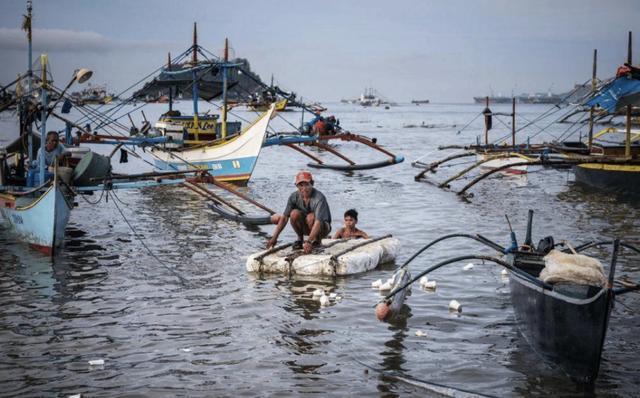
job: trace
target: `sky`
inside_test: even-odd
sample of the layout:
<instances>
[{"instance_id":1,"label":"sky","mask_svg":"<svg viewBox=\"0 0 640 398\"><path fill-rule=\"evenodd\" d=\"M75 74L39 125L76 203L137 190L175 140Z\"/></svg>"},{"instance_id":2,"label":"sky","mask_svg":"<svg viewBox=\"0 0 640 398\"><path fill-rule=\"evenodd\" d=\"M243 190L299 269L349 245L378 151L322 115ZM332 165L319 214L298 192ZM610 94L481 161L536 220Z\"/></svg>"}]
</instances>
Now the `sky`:
<instances>
[{"instance_id":1,"label":"sky","mask_svg":"<svg viewBox=\"0 0 640 398\"><path fill-rule=\"evenodd\" d=\"M401 102L426 98L434 102L472 102L474 96L570 91L574 84L587 82L591 75L593 50L598 48L598 77L611 77L619 65L626 61L628 32L640 26L640 0L542 0L531 1L511 0L374 0L362 1L336 0L314 1L296 0L174 1L154 0L33 0L33 37L34 59L41 53L47 53L56 85L63 88L77 68L86 67L94 71L92 84L106 84L110 92L120 92L141 79L166 62L167 54L177 55L191 46L193 23L197 22L199 44L213 53L221 54L225 38L229 39L233 55L249 59L253 70L267 82L273 74L275 83L312 101L332 101L359 96L365 88L372 87L391 100ZM7 84L27 69L27 40L21 29L22 15L26 13L26 0L0 0L0 83ZM640 29L636 30L633 44L634 64L640 63Z\"/></svg>"}]
</instances>

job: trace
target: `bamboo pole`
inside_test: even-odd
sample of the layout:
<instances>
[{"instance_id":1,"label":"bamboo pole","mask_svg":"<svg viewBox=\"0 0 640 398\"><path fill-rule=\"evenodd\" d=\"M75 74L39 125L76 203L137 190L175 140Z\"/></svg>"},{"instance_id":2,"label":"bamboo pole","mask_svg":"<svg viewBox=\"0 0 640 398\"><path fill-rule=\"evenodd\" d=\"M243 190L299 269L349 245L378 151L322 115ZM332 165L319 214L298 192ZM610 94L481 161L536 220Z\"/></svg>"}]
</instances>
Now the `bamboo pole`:
<instances>
[{"instance_id":1,"label":"bamboo pole","mask_svg":"<svg viewBox=\"0 0 640 398\"><path fill-rule=\"evenodd\" d=\"M591 152L593 143L594 114L594 106L590 106L589 124L589 128L588 147L589 152ZM596 88L596 83L597 61L597 49L594 49L592 69L592 76L591 83L592 95L595 94Z\"/></svg>"}]
</instances>

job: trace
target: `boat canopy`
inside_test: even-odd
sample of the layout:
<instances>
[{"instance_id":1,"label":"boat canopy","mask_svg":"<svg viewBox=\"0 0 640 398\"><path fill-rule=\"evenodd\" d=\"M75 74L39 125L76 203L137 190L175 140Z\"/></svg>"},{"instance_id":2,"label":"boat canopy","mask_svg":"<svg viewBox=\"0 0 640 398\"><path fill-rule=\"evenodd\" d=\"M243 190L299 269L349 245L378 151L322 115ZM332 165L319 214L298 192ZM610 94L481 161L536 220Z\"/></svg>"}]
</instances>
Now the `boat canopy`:
<instances>
[{"instance_id":1,"label":"boat canopy","mask_svg":"<svg viewBox=\"0 0 640 398\"><path fill-rule=\"evenodd\" d=\"M223 83L222 64L219 62L205 61L193 66L191 64L173 65L169 68L165 67L161 71L154 79L148 82L139 90L132 95L136 98L141 98L150 97L154 98L169 94L169 89L174 88L173 93L177 95L181 94L185 98L191 98L194 81L198 81L198 96L204 100L209 101L220 96L223 91ZM227 80L227 88L231 88L238 83L237 70L231 67L228 72Z\"/></svg>"},{"instance_id":2,"label":"boat canopy","mask_svg":"<svg viewBox=\"0 0 640 398\"><path fill-rule=\"evenodd\" d=\"M640 104L640 80L634 76L623 75L616 78L605 86L591 99L583 105L590 107L595 106L607 111L609 113L614 113L622 109L628 105L634 106Z\"/></svg>"}]
</instances>

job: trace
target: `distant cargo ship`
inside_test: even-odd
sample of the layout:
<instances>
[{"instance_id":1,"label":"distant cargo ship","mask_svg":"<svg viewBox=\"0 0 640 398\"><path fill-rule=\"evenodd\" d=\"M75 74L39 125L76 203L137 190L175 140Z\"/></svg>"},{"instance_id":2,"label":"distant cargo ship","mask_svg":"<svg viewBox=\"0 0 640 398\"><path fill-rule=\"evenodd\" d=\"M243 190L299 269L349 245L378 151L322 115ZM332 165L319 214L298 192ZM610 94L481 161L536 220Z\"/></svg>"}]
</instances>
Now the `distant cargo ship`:
<instances>
[{"instance_id":1,"label":"distant cargo ship","mask_svg":"<svg viewBox=\"0 0 640 398\"><path fill-rule=\"evenodd\" d=\"M414 104L418 105L423 104L428 104L431 102L427 99L423 100L412 100L411 103Z\"/></svg>"}]
</instances>

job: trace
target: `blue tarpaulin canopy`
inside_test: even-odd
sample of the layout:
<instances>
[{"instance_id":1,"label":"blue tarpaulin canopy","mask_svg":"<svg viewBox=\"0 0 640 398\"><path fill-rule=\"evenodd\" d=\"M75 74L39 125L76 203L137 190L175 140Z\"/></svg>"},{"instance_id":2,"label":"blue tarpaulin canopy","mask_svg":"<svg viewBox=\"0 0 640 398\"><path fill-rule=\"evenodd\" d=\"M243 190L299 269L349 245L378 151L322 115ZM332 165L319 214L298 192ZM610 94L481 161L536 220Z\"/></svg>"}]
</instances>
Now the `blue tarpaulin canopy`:
<instances>
[{"instance_id":1,"label":"blue tarpaulin canopy","mask_svg":"<svg viewBox=\"0 0 640 398\"><path fill-rule=\"evenodd\" d=\"M605 110L609 113L614 113L622 109L628 105L640 105L640 80L626 76L622 76L615 79L599 91L596 96L589 100L584 105L588 107L599 107Z\"/></svg>"}]
</instances>

